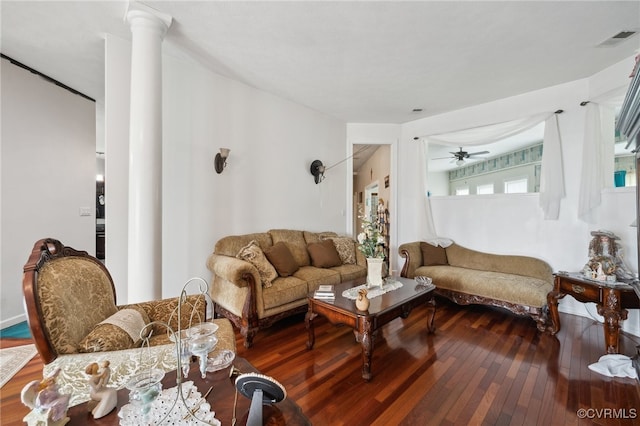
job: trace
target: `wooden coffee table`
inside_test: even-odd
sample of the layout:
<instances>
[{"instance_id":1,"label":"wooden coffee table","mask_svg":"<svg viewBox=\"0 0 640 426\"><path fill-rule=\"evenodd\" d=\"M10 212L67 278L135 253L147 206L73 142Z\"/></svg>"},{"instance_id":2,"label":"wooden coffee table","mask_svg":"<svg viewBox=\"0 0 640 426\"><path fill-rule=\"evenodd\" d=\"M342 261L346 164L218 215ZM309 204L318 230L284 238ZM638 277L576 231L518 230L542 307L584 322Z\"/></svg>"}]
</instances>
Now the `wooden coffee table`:
<instances>
[{"instance_id":1,"label":"wooden coffee table","mask_svg":"<svg viewBox=\"0 0 640 426\"><path fill-rule=\"evenodd\" d=\"M346 282L334 286L336 295L335 300L325 300L313 298L313 292L309 296L309 305L305 320L309 335L307 345L307 349L312 349L315 342L313 321L319 314L325 317L333 324L344 324L353 328L356 335L356 340L362 344L362 378L367 381L372 379L371 364L375 336L380 328L394 319L399 317L406 318L414 307L427 303L428 308L427 315L427 330L431 333L435 331L434 320L436 306L435 304L433 288L426 290L412 279L397 277L396 280L402 283L402 287L371 299L368 311L359 311L355 306L355 301L342 296L342 291L364 284L364 279Z\"/></svg>"},{"instance_id":2,"label":"wooden coffee table","mask_svg":"<svg viewBox=\"0 0 640 426\"><path fill-rule=\"evenodd\" d=\"M192 366L188 377L182 381L193 381L200 393L204 395L210 387L214 387L207 399L216 417L223 425L232 425L235 392L235 386L233 380L229 378L230 367L206 375L206 379L201 379L197 361ZM310 421L302 412L299 406L290 399L286 399L274 405L263 407L263 424L276 425L311 425ZM88 411L87 402L70 408L67 414L71 419L67 425L101 425L110 426L119 424L119 418L117 413L121 407L128 403L128 389L118 390L118 407L106 416L95 420ZM245 425L247 420L248 412L251 403L249 399L238 393L236 411L237 425ZM245 358L235 357L233 364L241 373L258 372ZM166 373L162 383L164 389L176 387L176 371Z\"/></svg>"}]
</instances>

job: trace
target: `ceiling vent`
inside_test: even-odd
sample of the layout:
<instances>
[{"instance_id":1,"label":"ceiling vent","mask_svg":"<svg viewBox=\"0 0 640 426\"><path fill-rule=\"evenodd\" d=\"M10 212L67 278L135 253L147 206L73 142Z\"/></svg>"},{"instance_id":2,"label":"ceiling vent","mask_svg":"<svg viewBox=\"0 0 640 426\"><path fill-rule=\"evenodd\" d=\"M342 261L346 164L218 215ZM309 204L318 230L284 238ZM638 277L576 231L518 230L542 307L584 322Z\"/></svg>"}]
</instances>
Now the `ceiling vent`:
<instances>
[{"instance_id":1,"label":"ceiling vent","mask_svg":"<svg viewBox=\"0 0 640 426\"><path fill-rule=\"evenodd\" d=\"M624 30L626 31L621 31L613 36L609 38L597 45L597 47L612 47L617 45L623 42L633 36L638 32L634 30Z\"/></svg>"}]
</instances>

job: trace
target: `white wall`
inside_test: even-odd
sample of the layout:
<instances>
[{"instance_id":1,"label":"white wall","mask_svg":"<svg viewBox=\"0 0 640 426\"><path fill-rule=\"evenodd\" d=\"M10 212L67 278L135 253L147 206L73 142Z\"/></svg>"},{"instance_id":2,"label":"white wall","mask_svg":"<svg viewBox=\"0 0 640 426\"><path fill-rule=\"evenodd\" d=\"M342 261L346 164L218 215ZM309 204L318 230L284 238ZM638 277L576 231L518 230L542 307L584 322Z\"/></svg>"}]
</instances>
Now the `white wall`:
<instances>
[{"instance_id":1,"label":"white wall","mask_svg":"<svg viewBox=\"0 0 640 426\"><path fill-rule=\"evenodd\" d=\"M319 159L325 164L332 164L344 159L346 128L344 123L301 106L215 74L199 66L165 56L164 67L163 228L163 295L176 295L184 282L190 277L197 276L210 280L210 273L206 268L205 263L217 240L226 235L265 231L274 228L345 232L346 172L342 169L332 169L320 184L315 184L309 169L312 160ZM222 147L231 149L227 168L220 174L215 173L213 158Z\"/></svg>"},{"instance_id":2,"label":"white wall","mask_svg":"<svg viewBox=\"0 0 640 426\"><path fill-rule=\"evenodd\" d=\"M107 35L105 39L105 106L97 113L104 112L105 166L105 263L114 281L118 303L123 304L128 300L127 276L128 272L128 166L129 144L129 107L131 42L113 36Z\"/></svg>"},{"instance_id":3,"label":"white wall","mask_svg":"<svg viewBox=\"0 0 640 426\"><path fill-rule=\"evenodd\" d=\"M634 64L633 57L589 78L409 123L403 126L399 153L401 173L399 177L399 243L416 240L413 230L419 228L419 213L421 207L412 189L419 177L415 160L418 150L412 137L446 132L509 120L542 112L561 109L565 111L559 118L566 187L566 197L562 200L560 218L555 221L544 219L538 204L538 194L449 197L432 197L431 203L436 230L442 236L450 237L458 243L470 248L498 253L510 253L536 256L544 259L556 270L578 271L588 260L587 249L592 229L609 229L621 237L629 268L638 272L636 229L628 226L635 216L635 194L632 187L604 190L602 206L594 211L588 222L577 219L577 211L585 117L585 109L578 104L629 83L628 75ZM560 310L589 316L584 306L567 297L561 301ZM637 310L633 310L622 328L640 336L640 317Z\"/></svg>"},{"instance_id":4,"label":"white wall","mask_svg":"<svg viewBox=\"0 0 640 426\"><path fill-rule=\"evenodd\" d=\"M26 320L22 302L22 269L36 241L42 238L51 237L61 240L66 245L95 254L95 181L96 167L95 146L96 124L94 103L57 86L3 59L0 63L1 85L1 177L1 243L2 249L1 266L0 297L1 315L0 328ZM79 216L80 207L90 208L91 216Z\"/></svg>"},{"instance_id":5,"label":"white wall","mask_svg":"<svg viewBox=\"0 0 640 426\"><path fill-rule=\"evenodd\" d=\"M162 287L163 297L175 297L189 278L197 276L210 281L211 274L206 267L206 260L217 240L226 235L266 231L273 228L302 229L316 231L330 230L342 233L346 230L345 200L347 175L344 169L332 169L323 182L316 185L309 170L311 161L319 158L325 164L334 164L345 157L346 124L304 107L210 72L196 63L164 55L163 60L163 226ZM106 263L115 280L120 304L127 301L127 224L128 104L130 59L130 43L109 35L106 46L106 177ZM231 149L227 168L219 175L215 172L213 160L220 147Z\"/></svg>"}]
</instances>

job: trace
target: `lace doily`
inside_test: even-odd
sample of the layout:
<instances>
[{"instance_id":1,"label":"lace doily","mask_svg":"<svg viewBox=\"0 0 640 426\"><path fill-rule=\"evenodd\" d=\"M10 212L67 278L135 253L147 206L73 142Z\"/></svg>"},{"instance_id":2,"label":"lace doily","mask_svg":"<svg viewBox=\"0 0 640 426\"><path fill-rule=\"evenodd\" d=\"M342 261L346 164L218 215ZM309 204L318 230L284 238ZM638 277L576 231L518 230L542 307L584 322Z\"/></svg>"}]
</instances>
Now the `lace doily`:
<instances>
[{"instance_id":1,"label":"lace doily","mask_svg":"<svg viewBox=\"0 0 640 426\"><path fill-rule=\"evenodd\" d=\"M167 389L163 389L161 394L152 404L151 409L147 415L146 422L143 419L140 408L131 404L124 405L118 413L120 420L120 425L127 426L137 426L143 424L157 424L162 420L164 424L197 425L209 424L216 426L220 426L221 422L215 418L215 412L211 410L210 404L204 399L192 381L187 381L182 384L182 391L185 402L178 398L178 391L177 386ZM191 411L200 421L187 414ZM168 412L169 416L165 418Z\"/></svg>"},{"instance_id":2,"label":"lace doily","mask_svg":"<svg viewBox=\"0 0 640 426\"><path fill-rule=\"evenodd\" d=\"M393 281L391 282L386 282L380 287L374 287L368 288L366 284L365 284L345 290L342 294L343 297L353 300L357 299L359 290L365 288L367 289L367 297L370 299L377 297L383 294L397 289L403 286L401 282L397 281Z\"/></svg>"}]
</instances>

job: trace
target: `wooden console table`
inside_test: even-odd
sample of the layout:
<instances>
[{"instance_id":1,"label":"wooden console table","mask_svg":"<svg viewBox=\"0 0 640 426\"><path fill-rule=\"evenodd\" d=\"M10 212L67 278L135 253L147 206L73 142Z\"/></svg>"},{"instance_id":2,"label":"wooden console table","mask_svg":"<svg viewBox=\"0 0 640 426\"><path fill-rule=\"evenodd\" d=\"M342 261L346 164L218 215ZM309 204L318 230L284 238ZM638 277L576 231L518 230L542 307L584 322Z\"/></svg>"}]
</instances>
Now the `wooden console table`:
<instances>
[{"instance_id":1,"label":"wooden console table","mask_svg":"<svg viewBox=\"0 0 640 426\"><path fill-rule=\"evenodd\" d=\"M619 353L619 333L621 322L627 318L628 312L625 308L640 308L640 300L631 286L624 283L612 283L587 279L577 273L556 273L554 288L547 296L549 309L552 322L549 330L553 336L560 330L560 320L558 310L558 300L568 295L583 303L592 302L597 304L597 312L604 317L605 354L612 354Z\"/></svg>"}]
</instances>

